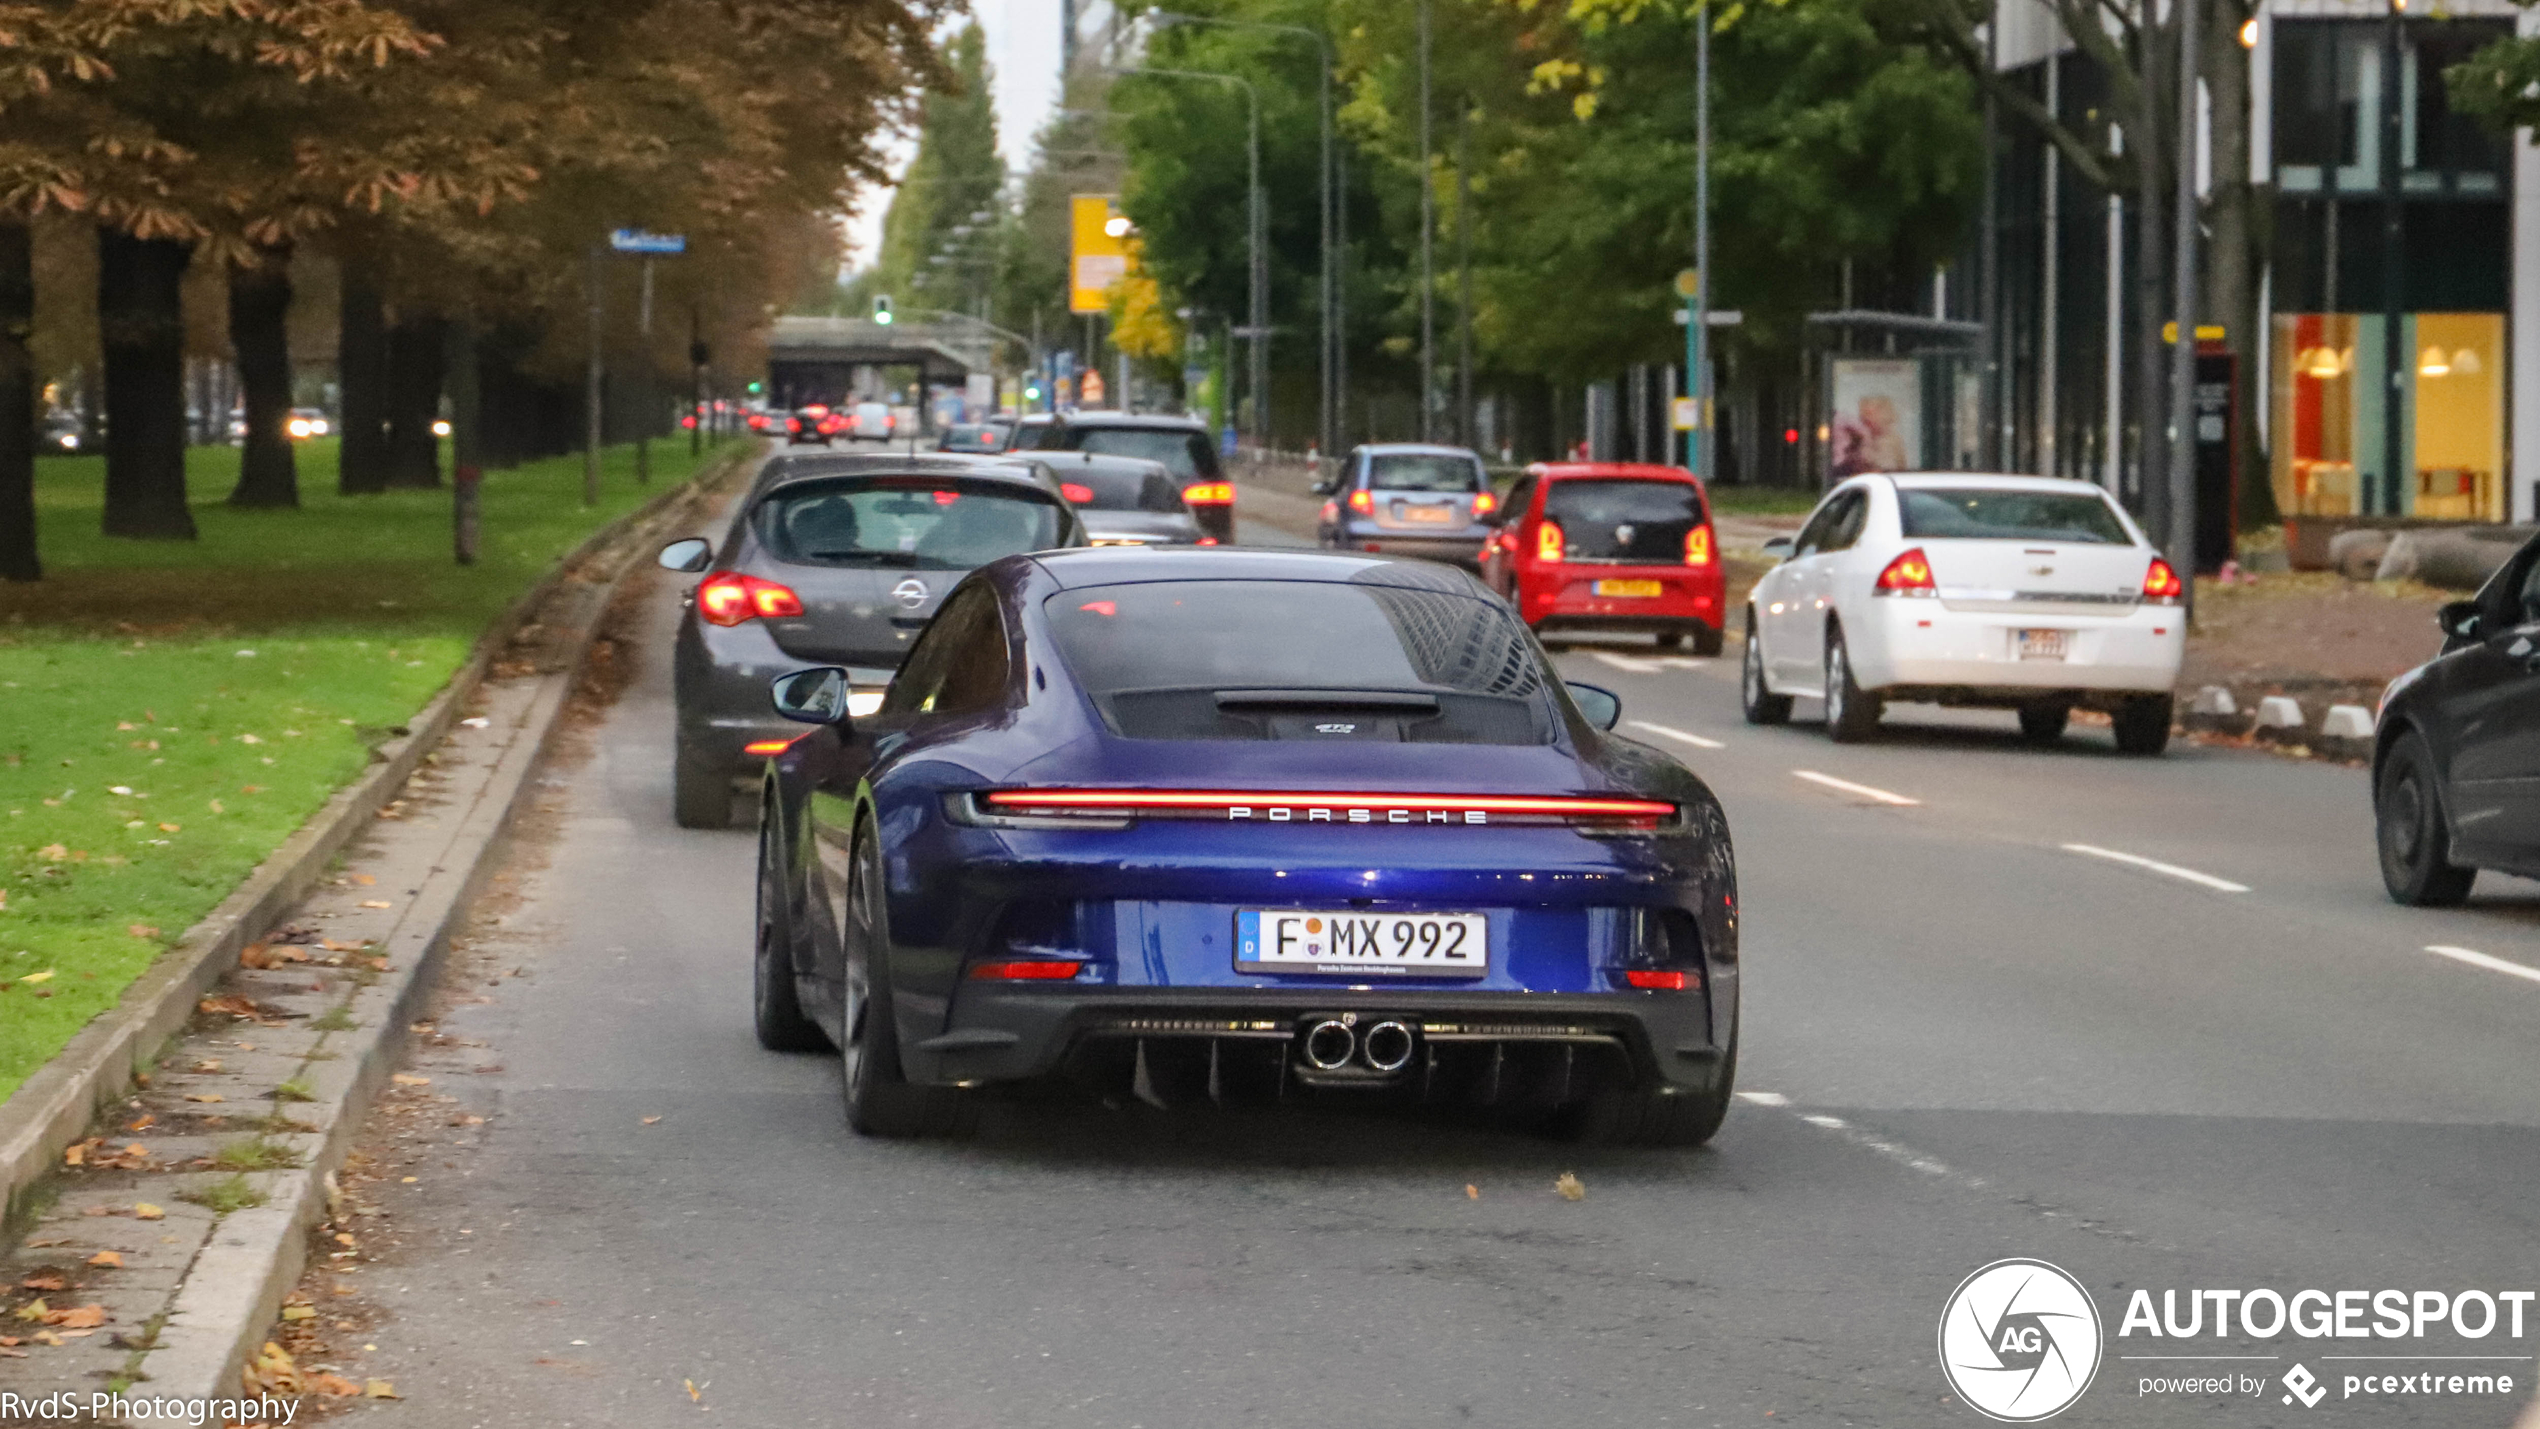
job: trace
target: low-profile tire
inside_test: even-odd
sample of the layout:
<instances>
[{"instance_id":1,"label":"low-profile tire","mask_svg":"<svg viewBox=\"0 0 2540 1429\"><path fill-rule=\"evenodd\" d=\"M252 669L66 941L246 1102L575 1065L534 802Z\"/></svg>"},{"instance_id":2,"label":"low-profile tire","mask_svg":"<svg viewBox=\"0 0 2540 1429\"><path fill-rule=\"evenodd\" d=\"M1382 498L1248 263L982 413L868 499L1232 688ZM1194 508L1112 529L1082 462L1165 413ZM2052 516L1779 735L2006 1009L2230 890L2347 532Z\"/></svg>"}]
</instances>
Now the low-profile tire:
<instances>
[{"instance_id":1,"label":"low-profile tire","mask_svg":"<svg viewBox=\"0 0 2540 1429\"><path fill-rule=\"evenodd\" d=\"M2035 744L2051 744L2061 739L2069 724L2071 706L2063 704L2023 706L2017 712L2022 739Z\"/></svg>"},{"instance_id":2,"label":"low-profile tire","mask_svg":"<svg viewBox=\"0 0 2540 1429\"><path fill-rule=\"evenodd\" d=\"M2170 694L2132 696L2121 702L2111 715L2115 742L2119 752L2131 755L2154 756L2162 753L2170 740L2174 718L2174 700Z\"/></svg>"},{"instance_id":3,"label":"low-profile tire","mask_svg":"<svg viewBox=\"0 0 2540 1429\"><path fill-rule=\"evenodd\" d=\"M1858 743L1875 736L1883 711L1883 700L1862 690L1853 676L1847 649L1839 626L1829 626L1826 638L1825 675L1825 727L1829 738L1838 743Z\"/></svg>"},{"instance_id":4,"label":"low-profile tire","mask_svg":"<svg viewBox=\"0 0 2540 1429\"><path fill-rule=\"evenodd\" d=\"M683 749L674 754L674 818L679 827L694 829L724 829L731 826L734 797L732 778L729 771L697 759Z\"/></svg>"},{"instance_id":5,"label":"low-profile tire","mask_svg":"<svg viewBox=\"0 0 2540 1429\"><path fill-rule=\"evenodd\" d=\"M1749 725L1768 726L1786 724L1791 716L1793 700L1790 696L1771 693L1765 682L1764 661L1757 621L1751 607L1747 613L1741 672L1741 695L1744 718Z\"/></svg>"},{"instance_id":6,"label":"low-profile tire","mask_svg":"<svg viewBox=\"0 0 2540 1429\"><path fill-rule=\"evenodd\" d=\"M829 1050L829 1039L801 1008L793 954L794 932L787 874L778 851L778 833L772 822L763 818L760 832L753 968L753 1008L756 1037L765 1049L781 1052L808 1052Z\"/></svg>"},{"instance_id":7,"label":"low-profile tire","mask_svg":"<svg viewBox=\"0 0 2540 1429\"><path fill-rule=\"evenodd\" d=\"M888 913L882 896L883 875L877 830L868 819L857 830L843 935L845 974L840 1046L846 1119L852 1131L864 1136L893 1139L964 1134L975 1124L975 1104L958 1089L914 1085L906 1080L891 1002L887 958L876 955L889 946Z\"/></svg>"},{"instance_id":8,"label":"low-profile tire","mask_svg":"<svg viewBox=\"0 0 2540 1429\"><path fill-rule=\"evenodd\" d=\"M1691 641L1693 653L1697 656L1709 658L1721 655L1725 646L1724 632L1720 627L1709 625L1698 625L1693 628Z\"/></svg>"},{"instance_id":9,"label":"low-profile tire","mask_svg":"<svg viewBox=\"0 0 2540 1429\"><path fill-rule=\"evenodd\" d=\"M2395 902L2414 907L2452 907L2465 902L2477 875L2477 868L2452 865L2448 830L2439 801L2434 763L2422 736L2410 729L2396 739L2383 759L2375 781L2376 838L2380 865L2387 890Z\"/></svg>"},{"instance_id":10,"label":"low-profile tire","mask_svg":"<svg viewBox=\"0 0 2540 1429\"><path fill-rule=\"evenodd\" d=\"M1591 1095L1567 1128L1576 1139L1595 1144L1686 1148L1707 1144L1721 1128L1732 1100L1736 1054L1733 1042L1722 1060L1717 1077L1709 1090L1696 1094L1668 1093L1657 1088L1605 1089Z\"/></svg>"}]
</instances>

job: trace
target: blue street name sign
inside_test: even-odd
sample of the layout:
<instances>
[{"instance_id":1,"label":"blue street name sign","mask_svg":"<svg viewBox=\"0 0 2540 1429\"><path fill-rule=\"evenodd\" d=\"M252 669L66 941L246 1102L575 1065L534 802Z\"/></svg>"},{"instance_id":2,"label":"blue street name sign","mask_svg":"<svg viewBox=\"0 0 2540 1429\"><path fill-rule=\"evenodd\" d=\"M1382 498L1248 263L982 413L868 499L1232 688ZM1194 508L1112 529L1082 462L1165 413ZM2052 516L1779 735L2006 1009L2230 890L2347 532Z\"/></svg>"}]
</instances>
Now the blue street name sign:
<instances>
[{"instance_id":1,"label":"blue street name sign","mask_svg":"<svg viewBox=\"0 0 2540 1429\"><path fill-rule=\"evenodd\" d=\"M610 244L613 250L620 253L643 254L684 254L686 243L685 236L680 234L659 234L637 229L616 229L610 234Z\"/></svg>"}]
</instances>

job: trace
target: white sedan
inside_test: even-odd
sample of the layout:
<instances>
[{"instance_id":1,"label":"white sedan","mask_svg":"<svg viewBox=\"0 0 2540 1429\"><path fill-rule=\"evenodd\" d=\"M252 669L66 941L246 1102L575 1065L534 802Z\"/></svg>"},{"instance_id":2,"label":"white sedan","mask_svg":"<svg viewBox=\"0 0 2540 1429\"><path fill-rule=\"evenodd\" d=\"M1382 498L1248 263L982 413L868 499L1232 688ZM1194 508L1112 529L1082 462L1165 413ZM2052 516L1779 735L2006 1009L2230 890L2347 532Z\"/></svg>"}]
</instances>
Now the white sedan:
<instances>
[{"instance_id":1,"label":"white sedan","mask_svg":"<svg viewBox=\"0 0 2540 1429\"><path fill-rule=\"evenodd\" d=\"M1745 717L1756 725L1785 722L1795 696L1823 699L1828 734L1841 743L1867 738L1891 700L2017 709L2024 736L2043 743L2060 737L2075 705L2103 709L2112 716L2117 747L2127 753L2158 754L2168 741L2185 634L2182 581L2126 514L2094 484L2060 479L1964 473L1856 476L1829 492L1796 537L1768 540L1764 551L1784 557L1756 583L1747 608L1742 688Z\"/></svg>"}]
</instances>

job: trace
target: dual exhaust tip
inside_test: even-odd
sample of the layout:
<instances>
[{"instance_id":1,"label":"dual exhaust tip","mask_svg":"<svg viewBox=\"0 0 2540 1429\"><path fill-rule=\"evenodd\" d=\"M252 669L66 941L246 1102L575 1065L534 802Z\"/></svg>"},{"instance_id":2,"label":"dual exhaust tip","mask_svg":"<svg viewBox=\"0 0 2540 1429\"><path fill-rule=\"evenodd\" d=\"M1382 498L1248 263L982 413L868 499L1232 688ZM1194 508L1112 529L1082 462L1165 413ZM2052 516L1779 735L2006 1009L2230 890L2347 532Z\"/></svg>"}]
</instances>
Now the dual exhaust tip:
<instances>
[{"instance_id":1,"label":"dual exhaust tip","mask_svg":"<svg viewBox=\"0 0 2540 1429\"><path fill-rule=\"evenodd\" d=\"M1407 1068L1415 1053L1417 1040L1414 1031L1405 1023L1390 1019L1370 1024L1362 1030L1349 1021L1329 1017L1309 1025L1302 1040L1301 1054L1307 1065L1317 1071L1329 1073L1343 1071L1355 1061L1374 1072L1389 1075Z\"/></svg>"}]
</instances>

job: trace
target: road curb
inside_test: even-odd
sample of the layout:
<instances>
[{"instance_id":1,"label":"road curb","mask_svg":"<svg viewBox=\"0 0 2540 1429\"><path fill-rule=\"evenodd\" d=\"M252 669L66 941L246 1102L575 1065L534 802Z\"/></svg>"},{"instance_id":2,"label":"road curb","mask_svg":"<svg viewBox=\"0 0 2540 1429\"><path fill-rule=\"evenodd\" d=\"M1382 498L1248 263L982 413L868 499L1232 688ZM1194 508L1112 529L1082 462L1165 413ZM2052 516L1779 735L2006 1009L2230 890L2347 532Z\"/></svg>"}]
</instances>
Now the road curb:
<instances>
[{"instance_id":1,"label":"road curb","mask_svg":"<svg viewBox=\"0 0 2540 1429\"><path fill-rule=\"evenodd\" d=\"M697 476L599 529L568 553L480 636L467 662L405 727L408 733L378 749L369 770L337 794L249 875L246 880L128 987L115 1006L83 1029L0 1104L0 1203L12 1224L24 1214L28 1192L56 1167L64 1148L79 1140L102 1107L132 1090L134 1078L187 1023L201 994L232 969L245 945L307 895L331 860L417 770L483 683L495 659L536 609L585 561L636 526L706 489L751 455L746 447L710 462Z\"/></svg>"}]
</instances>

